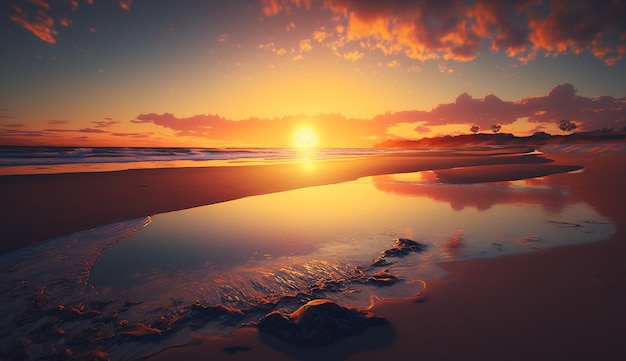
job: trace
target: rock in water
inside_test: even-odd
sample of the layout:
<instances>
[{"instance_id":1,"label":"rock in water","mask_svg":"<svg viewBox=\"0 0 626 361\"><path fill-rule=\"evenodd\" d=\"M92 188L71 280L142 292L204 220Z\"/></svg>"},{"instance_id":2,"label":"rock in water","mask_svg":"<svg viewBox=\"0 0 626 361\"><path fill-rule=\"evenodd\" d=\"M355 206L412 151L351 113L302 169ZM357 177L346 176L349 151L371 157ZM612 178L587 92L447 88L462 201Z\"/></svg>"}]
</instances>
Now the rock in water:
<instances>
[{"instance_id":1,"label":"rock in water","mask_svg":"<svg viewBox=\"0 0 626 361\"><path fill-rule=\"evenodd\" d=\"M394 244L392 247L381 252L381 255L375 259L373 264L369 267L384 267L390 265L391 263L384 259L387 257L403 257L407 255L412 252L418 253L426 250L428 246L424 244L408 239L403 238L399 238L394 240Z\"/></svg>"},{"instance_id":2,"label":"rock in water","mask_svg":"<svg viewBox=\"0 0 626 361\"><path fill-rule=\"evenodd\" d=\"M427 246L412 240L403 238L399 238L395 240L393 247L382 252L381 257L399 257L407 255L412 252L421 252L425 250Z\"/></svg>"},{"instance_id":3,"label":"rock in water","mask_svg":"<svg viewBox=\"0 0 626 361\"><path fill-rule=\"evenodd\" d=\"M367 328L373 326L386 324L387 320L377 316L370 312L341 306L329 300L323 299L317 299L309 302L292 313L287 315L274 311L262 318L257 325L260 332L270 333L285 341L299 346L312 347L317 347L329 344L339 338L359 334Z\"/></svg>"}]
</instances>

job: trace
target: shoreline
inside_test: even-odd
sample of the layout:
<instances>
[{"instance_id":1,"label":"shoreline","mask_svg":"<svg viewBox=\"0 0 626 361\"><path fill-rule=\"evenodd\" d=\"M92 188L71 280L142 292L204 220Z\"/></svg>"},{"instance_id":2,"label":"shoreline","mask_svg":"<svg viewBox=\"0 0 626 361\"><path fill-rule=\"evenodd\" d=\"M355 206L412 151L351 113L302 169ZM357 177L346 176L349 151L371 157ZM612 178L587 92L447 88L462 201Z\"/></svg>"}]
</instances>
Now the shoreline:
<instances>
[{"instance_id":1,"label":"shoreline","mask_svg":"<svg viewBox=\"0 0 626 361\"><path fill-rule=\"evenodd\" d=\"M480 359L485 360L620 360L626 358L626 346L623 342L626 331L626 265L623 260L626 249L626 215L622 210L623 196L619 197L622 181L626 178L625 155L571 154L549 154L558 162L570 163L575 160L587 167L579 174L556 173L550 177L571 187L571 192L616 223L617 229L613 236L605 241L541 250L527 254L449 262L438 264L448 273L446 277L429 282L426 291L419 297L404 299L388 299L375 304L370 311L390 321L390 326L370 328L360 335L340 340L329 346L313 349L299 348L252 329L240 329L228 337L202 339L181 348L169 349L148 359L155 361L166 361L179 359L198 360L209 354L217 360L289 359L312 360L323 358L360 360L405 359L409 355L428 360ZM597 180L598 172L606 176Z\"/></svg>"},{"instance_id":2,"label":"shoreline","mask_svg":"<svg viewBox=\"0 0 626 361\"><path fill-rule=\"evenodd\" d=\"M518 359L618 360L626 356L626 346L622 343L626 332L626 263L622 261L626 250L626 215L623 211L622 183L626 177L626 154L545 154L541 156L529 156L516 152L506 155L421 156L411 155L379 156L356 160L322 161L308 164L249 167L228 167L234 171L226 172L221 168L192 169L185 168L105 173L0 177L0 195L11 201L1 206L3 214L10 215L13 208L17 212L9 218L3 216L1 237L3 253L15 246L32 244L43 234L50 234L122 214L148 210L190 208L194 202L220 202L252 195L344 181L364 176L472 166L484 171L489 165L504 169L513 164L518 178L552 174L551 179L569 186L573 195L586 202L617 225L616 233L609 240L588 244L542 250L522 255L444 263L439 265L450 275L430 282L421 298L383 300L371 309L373 313L389 320L389 326L370 328L360 335L340 340L326 347L311 349L295 347L251 329L240 329L228 337L199 339L191 345L169 349L150 358L155 360L200 359L210 354L212 359L243 360L271 358L278 359L342 359L379 360L383 357L401 359L410 355L431 360L445 360L466 358L487 360ZM7 245L12 233L6 229L28 229L31 236ZM562 165L583 165L586 169L580 174L559 173ZM48 212L50 217L39 220L40 232L32 227L34 209L40 218ZM176 199L167 196L172 186L186 181L187 187L177 189ZM81 215L79 222L63 225L71 215ZM96 200L100 207L87 206ZM126 203L118 203L126 195Z\"/></svg>"},{"instance_id":3,"label":"shoreline","mask_svg":"<svg viewBox=\"0 0 626 361\"><path fill-rule=\"evenodd\" d=\"M0 199L6 200L0 204L1 223L0 228L0 253L16 249L57 236L130 219L234 200L240 198L313 186L334 184L369 176L475 166L504 165L518 165L518 177L535 177L562 171L562 169L552 169L552 161L538 154L526 154L533 150L528 147L509 147L505 151L501 149L452 153L448 152L407 152L353 159L322 160L292 164L249 165L244 166L141 169L108 172L19 175L0 176Z\"/></svg>"}]
</instances>

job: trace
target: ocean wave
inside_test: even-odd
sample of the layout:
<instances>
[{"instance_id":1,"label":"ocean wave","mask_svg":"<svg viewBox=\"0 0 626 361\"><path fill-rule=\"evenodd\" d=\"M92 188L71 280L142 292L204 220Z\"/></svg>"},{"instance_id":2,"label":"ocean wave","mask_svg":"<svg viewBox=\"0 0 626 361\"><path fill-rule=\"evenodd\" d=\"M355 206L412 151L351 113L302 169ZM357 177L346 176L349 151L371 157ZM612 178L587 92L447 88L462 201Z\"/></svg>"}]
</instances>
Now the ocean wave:
<instances>
[{"instance_id":1,"label":"ocean wave","mask_svg":"<svg viewBox=\"0 0 626 361\"><path fill-rule=\"evenodd\" d=\"M0 163L4 166L24 166L47 165L79 164L118 163L188 160L197 161L247 159L265 159L269 160L292 159L300 158L302 154L298 150L289 148L161 148L139 147L63 147L41 146L6 146L0 148ZM338 157L377 154L385 151L378 149L331 148L333 149L319 149L314 152L307 153L307 157L317 159L337 158Z\"/></svg>"}]
</instances>

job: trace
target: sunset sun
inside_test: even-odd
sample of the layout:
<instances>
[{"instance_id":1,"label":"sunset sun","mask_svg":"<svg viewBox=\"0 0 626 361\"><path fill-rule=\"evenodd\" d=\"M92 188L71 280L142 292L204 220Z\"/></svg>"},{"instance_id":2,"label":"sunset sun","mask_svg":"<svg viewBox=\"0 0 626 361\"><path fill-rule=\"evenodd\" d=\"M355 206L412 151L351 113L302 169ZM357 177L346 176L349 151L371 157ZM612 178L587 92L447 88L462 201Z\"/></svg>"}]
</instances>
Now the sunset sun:
<instances>
[{"instance_id":1,"label":"sunset sun","mask_svg":"<svg viewBox=\"0 0 626 361\"><path fill-rule=\"evenodd\" d=\"M296 130L294 134L294 143L295 147L300 148L315 148L318 144L318 137L315 131L307 127L303 127Z\"/></svg>"}]
</instances>

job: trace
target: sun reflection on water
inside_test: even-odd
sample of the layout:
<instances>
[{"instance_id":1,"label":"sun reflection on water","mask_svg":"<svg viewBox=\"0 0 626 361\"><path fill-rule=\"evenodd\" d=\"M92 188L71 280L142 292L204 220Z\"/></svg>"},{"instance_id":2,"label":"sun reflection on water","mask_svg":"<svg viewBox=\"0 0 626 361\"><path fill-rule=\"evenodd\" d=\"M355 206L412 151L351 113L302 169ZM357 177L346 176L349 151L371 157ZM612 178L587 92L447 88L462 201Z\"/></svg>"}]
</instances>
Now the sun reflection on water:
<instances>
[{"instance_id":1,"label":"sun reflection on water","mask_svg":"<svg viewBox=\"0 0 626 361\"><path fill-rule=\"evenodd\" d=\"M7 271L0 285L2 294L13 295L4 305L11 316L3 319L3 328L31 327L21 319L50 315L25 314L34 300L45 298L45 303L77 308L81 312L100 312L103 318L124 320L128 327L116 323L110 334L147 329L168 331L184 338L186 328L209 335L221 334L255 320L274 309L292 311L310 299L329 298L341 304L368 307L375 301L385 298L414 296L423 290L427 280L445 275L437 262L529 252L539 249L607 239L614 230L614 225L548 177L519 181L464 185L440 184L433 172L360 178L355 181L268 194L120 223L58 238L33 247L0 256L0 263ZM394 250L401 238L419 242L420 246L408 252ZM128 354L131 344L119 343L109 349L113 356ZM181 341L172 336L157 346L163 348ZM77 320L76 327L92 327L91 318ZM57 308L46 311L59 316Z\"/></svg>"}]
</instances>

